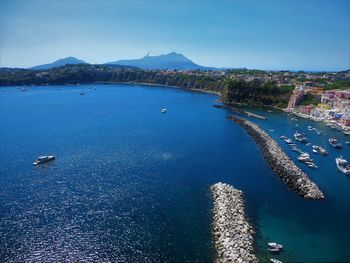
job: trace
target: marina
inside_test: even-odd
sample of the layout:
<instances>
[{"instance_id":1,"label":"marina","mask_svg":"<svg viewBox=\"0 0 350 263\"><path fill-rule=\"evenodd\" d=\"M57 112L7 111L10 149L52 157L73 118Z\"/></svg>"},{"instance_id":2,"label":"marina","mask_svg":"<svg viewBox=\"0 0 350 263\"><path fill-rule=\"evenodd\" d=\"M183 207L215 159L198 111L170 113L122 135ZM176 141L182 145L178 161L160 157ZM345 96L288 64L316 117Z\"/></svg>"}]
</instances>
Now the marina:
<instances>
[{"instance_id":1,"label":"marina","mask_svg":"<svg viewBox=\"0 0 350 263\"><path fill-rule=\"evenodd\" d=\"M258 143L261 148L263 155L265 159L269 164L272 169L291 189L301 196L306 199L324 199L324 195L319 189L317 185L309 179L307 175L291 161L291 160L283 151L273 139L256 125L251 122L236 116L232 115L227 117L232 120L245 129L248 133ZM287 142L288 144L292 141L287 138Z\"/></svg>"}]
</instances>

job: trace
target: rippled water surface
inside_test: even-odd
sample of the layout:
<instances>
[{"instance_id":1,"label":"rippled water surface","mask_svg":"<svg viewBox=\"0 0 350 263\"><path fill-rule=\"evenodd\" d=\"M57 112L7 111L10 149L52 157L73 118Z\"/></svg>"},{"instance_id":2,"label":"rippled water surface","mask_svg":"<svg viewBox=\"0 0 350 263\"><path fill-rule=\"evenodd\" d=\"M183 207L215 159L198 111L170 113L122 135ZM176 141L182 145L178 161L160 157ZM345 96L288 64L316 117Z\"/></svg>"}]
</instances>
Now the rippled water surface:
<instances>
[{"instance_id":1,"label":"rippled water surface","mask_svg":"<svg viewBox=\"0 0 350 263\"><path fill-rule=\"evenodd\" d=\"M324 201L305 201L293 193L275 176L264 162L256 144L241 128L225 118L229 112L212 107L217 96L168 88L110 84L100 85L29 87L24 93L13 87L0 88L0 262L114 261L121 262L211 262L215 255L211 233L211 211L212 205L209 186L219 181L227 182L244 191L250 220L257 230L257 251L262 261L270 259L264 242L274 240L285 244L285 251L274 257L291 262L322 262L349 261L350 178L338 173L333 159L340 153L350 160L350 146L345 145L341 152L329 148L325 139L334 134L344 143L347 138L339 133L321 125L316 126L328 135L318 135L307 131L307 126L316 124L306 121L295 122L280 113L269 113L264 110L254 110L269 117L269 121L256 121L277 140L292 158L297 157L277 138L283 134L292 137L296 122L314 144L325 145L330 153L328 157L314 156L319 169L311 170L299 164L327 195ZM33 167L32 162L40 154L56 154L57 160L39 167ZM160 114L160 108L168 108L167 114Z\"/></svg>"}]
</instances>

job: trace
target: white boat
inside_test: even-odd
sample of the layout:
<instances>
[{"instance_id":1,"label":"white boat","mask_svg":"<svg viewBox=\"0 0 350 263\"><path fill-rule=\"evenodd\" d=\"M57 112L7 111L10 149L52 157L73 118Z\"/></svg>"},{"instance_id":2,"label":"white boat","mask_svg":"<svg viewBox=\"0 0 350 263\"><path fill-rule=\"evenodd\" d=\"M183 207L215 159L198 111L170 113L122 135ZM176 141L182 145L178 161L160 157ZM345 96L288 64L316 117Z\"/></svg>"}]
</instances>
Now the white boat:
<instances>
[{"instance_id":1,"label":"white boat","mask_svg":"<svg viewBox=\"0 0 350 263\"><path fill-rule=\"evenodd\" d=\"M323 155L327 155L328 153L325 149L319 146L318 148L321 154Z\"/></svg>"},{"instance_id":2,"label":"white boat","mask_svg":"<svg viewBox=\"0 0 350 263\"><path fill-rule=\"evenodd\" d=\"M294 137L296 141L297 140L301 142L306 143L308 141L306 137L305 137L300 133L297 131L294 133Z\"/></svg>"},{"instance_id":3,"label":"white boat","mask_svg":"<svg viewBox=\"0 0 350 263\"><path fill-rule=\"evenodd\" d=\"M333 138L331 138L328 140L330 144L334 147L340 149L338 148L342 148L342 145L338 143L337 139Z\"/></svg>"},{"instance_id":4,"label":"white boat","mask_svg":"<svg viewBox=\"0 0 350 263\"><path fill-rule=\"evenodd\" d=\"M316 154L319 152L315 149L312 149L312 152Z\"/></svg>"},{"instance_id":5,"label":"white boat","mask_svg":"<svg viewBox=\"0 0 350 263\"><path fill-rule=\"evenodd\" d=\"M270 261L274 263L284 263L281 261L276 259L270 258Z\"/></svg>"},{"instance_id":6,"label":"white boat","mask_svg":"<svg viewBox=\"0 0 350 263\"><path fill-rule=\"evenodd\" d=\"M167 111L166 107L165 109L164 107L162 110L161 108L161 113L166 113Z\"/></svg>"},{"instance_id":7,"label":"white boat","mask_svg":"<svg viewBox=\"0 0 350 263\"><path fill-rule=\"evenodd\" d=\"M33 162L33 165L37 165L48 162L54 160L55 160L55 156L51 155L49 156L39 156L36 161Z\"/></svg>"},{"instance_id":8,"label":"white boat","mask_svg":"<svg viewBox=\"0 0 350 263\"><path fill-rule=\"evenodd\" d=\"M268 248L268 251L274 253L279 253L280 251L280 249L278 248Z\"/></svg>"},{"instance_id":9,"label":"white boat","mask_svg":"<svg viewBox=\"0 0 350 263\"><path fill-rule=\"evenodd\" d=\"M282 249L284 247L282 245L274 242L269 242L271 243L267 243L269 247L274 248Z\"/></svg>"},{"instance_id":10,"label":"white boat","mask_svg":"<svg viewBox=\"0 0 350 263\"><path fill-rule=\"evenodd\" d=\"M341 156L335 159L336 163L337 166L340 171L345 174L350 175L350 166L347 160L346 160Z\"/></svg>"},{"instance_id":11,"label":"white boat","mask_svg":"<svg viewBox=\"0 0 350 263\"><path fill-rule=\"evenodd\" d=\"M279 137L281 138L280 139L284 140L288 138L284 135L283 135Z\"/></svg>"},{"instance_id":12,"label":"white boat","mask_svg":"<svg viewBox=\"0 0 350 263\"><path fill-rule=\"evenodd\" d=\"M288 144L292 144L294 142L290 139L288 138L283 140Z\"/></svg>"}]
</instances>

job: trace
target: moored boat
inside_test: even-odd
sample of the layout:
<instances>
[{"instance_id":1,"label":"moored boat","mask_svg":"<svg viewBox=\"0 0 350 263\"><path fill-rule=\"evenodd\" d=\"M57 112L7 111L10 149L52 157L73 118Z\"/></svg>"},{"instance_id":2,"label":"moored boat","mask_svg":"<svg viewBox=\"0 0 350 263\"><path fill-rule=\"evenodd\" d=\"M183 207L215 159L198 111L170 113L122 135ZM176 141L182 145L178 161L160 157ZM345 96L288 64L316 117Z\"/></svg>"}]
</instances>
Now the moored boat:
<instances>
[{"instance_id":1,"label":"moored boat","mask_svg":"<svg viewBox=\"0 0 350 263\"><path fill-rule=\"evenodd\" d=\"M338 143L337 139L333 138L331 138L328 140L331 145L335 148L339 149L342 148L342 145Z\"/></svg>"},{"instance_id":2,"label":"moored boat","mask_svg":"<svg viewBox=\"0 0 350 263\"><path fill-rule=\"evenodd\" d=\"M347 175L350 175L350 166L347 160L345 159L341 156L335 159L337 167L341 172Z\"/></svg>"},{"instance_id":3,"label":"moored boat","mask_svg":"<svg viewBox=\"0 0 350 263\"><path fill-rule=\"evenodd\" d=\"M48 162L54 160L55 160L55 156L51 155L47 156L39 156L36 161L33 162L33 165L37 165Z\"/></svg>"},{"instance_id":4,"label":"moored boat","mask_svg":"<svg viewBox=\"0 0 350 263\"><path fill-rule=\"evenodd\" d=\"M166 113L167 111L166 107L165 109L164 107L162 110L161 108L161 113Z\"/></svg>"},{"instance_id":5,"label":"moored boat","mask_svg":"<svg viewBox=\"0 0 350 263\"><path fill-rule=\"evenodd\" d=\"M270 261L274 263L284 263L281 261L276 259L270 258Z\"/></svg>"},{"instance_id":6,"label":"moored boat","mask_svg":"<svg viewBox=\"0 0 350 263\"><path fill-rule=\"evenodd\" d=\"M318 146L318 148L320 152L320 154L325 155L329 154L328 153L325 149L320 146Z\"/></svg>"},{"instance_id":7,"label":"moored boat","mask_svg":"<svg viewBox=\"0 0 350 263\"><path fill-rule=\"evenodd\" d=\"M273 242L268 242L270 243L267 243L269 247L274 248L282 249L283 247L283 245Z\"/></svg>"}]
</instances>

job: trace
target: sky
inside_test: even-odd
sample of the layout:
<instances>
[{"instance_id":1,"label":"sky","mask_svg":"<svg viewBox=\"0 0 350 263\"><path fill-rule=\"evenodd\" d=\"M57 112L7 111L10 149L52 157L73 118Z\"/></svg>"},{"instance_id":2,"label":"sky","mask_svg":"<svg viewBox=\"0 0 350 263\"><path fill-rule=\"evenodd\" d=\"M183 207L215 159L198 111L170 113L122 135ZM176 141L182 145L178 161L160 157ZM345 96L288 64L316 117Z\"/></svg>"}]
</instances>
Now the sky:
<instances>
[{"instance_id":1,"label":"sky","mask_svg":"<svg viewBox=\"0 0 350 263\"><path fill-rule=\"evenodd\" d=\"M0 67L29 67L50 62L68 56L73 56L91 63L104 63L121 59L142 58L149 50L151 55L158 55L173 52L181 53L198 64L205 66L281 70L342 70L350 68L350 0L263 0L199 1L183 0L171 1L164 0L160 1L82 0L62 0L58 1L36 0L0 0Z\"/></svg>"}]
</instances>

